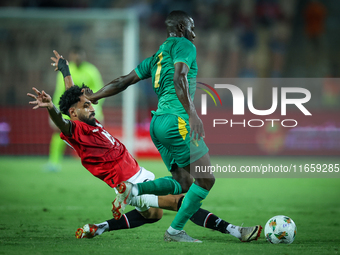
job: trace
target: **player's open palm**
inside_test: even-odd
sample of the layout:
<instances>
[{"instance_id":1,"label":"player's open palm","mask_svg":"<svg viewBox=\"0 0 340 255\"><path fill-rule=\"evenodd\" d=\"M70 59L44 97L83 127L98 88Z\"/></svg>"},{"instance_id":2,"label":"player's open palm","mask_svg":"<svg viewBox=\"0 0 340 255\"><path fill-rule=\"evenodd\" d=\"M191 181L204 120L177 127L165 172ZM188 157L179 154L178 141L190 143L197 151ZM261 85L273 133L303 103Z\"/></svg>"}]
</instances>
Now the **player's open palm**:
<instances>
[{"instance_id":1,"label":"player's open palm","mask_svg":"<svg viewBox=\"0 0 340 255\"><path fill-rule=\"evenodd\" d=\"M60 61L65 61L66 63L66 65L68 65L68 61L64 59L62 55L61 55L55 50L53 50L53 52L55 56L56 57L51 57L51 60L54 62L50 64L55 67L55 71L61 70L58 67L59 61L62 60Z\"/></svg>"},{"instance_id":2,"label":"player's open palm","mask_svg":"<svg viewBox=\"0 0 340 255\"><path fill-rule=\"evenodd\" d=\"M28 96L36 100L34 101L30 101L29 104L36 105L32 108L34 109L41 108L53 107L51 96L49 95L44 91L41 92L39 91L34 87L32 88L36 95L29 93L27 93Z\"/></svg>"}]
</instances>

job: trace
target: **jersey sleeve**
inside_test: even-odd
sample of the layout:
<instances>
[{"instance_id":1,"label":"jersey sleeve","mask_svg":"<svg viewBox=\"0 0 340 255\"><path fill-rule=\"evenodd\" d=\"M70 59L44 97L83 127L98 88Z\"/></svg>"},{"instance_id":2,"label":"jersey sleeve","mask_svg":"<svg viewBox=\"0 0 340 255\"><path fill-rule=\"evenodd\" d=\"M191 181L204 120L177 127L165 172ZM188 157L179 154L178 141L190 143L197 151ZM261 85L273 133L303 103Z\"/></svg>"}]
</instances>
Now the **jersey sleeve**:
<instances>
[{"instance_id":1,"label":"jersey sleeve","mask_svg":"<svg viewBox=\"0 0 340 255\"><path fill-rule=\"evenodd\" d=\"M151 62L153 58L154 57L149 57L142 61L135 69L135 71L138 76L141 80L146 79L151 77Z\"/></svg>"},{"instance_id":2,"label":"jersey sleeve","mask_svg":"<svg viewBox=\"0 0 340 255\"><path fill-rule=\"evenodd\" d=\"M195 61L196 57L196 48L189 40L185 39L186 40L183 39L176 44L172 50L172 55L173 63L175 64L179 62L183 62L184 63L190 68L193 62Z\"/></svg>"},{"instance_id":3,"label":"jersey sleeve","mask_svg":"<svg viewBox=\"0 0 340 255\"><path fill-rule=\"evenodd\" d=\"M70 119L71 125L71 136L66 136L63 134L66 137L71 138L75 140L79 140L79 136L80 137L84 135L86 136L87 135L91 132L88 127L81 122L79 121L71 121Z\"/></svg>"}]
</instances>

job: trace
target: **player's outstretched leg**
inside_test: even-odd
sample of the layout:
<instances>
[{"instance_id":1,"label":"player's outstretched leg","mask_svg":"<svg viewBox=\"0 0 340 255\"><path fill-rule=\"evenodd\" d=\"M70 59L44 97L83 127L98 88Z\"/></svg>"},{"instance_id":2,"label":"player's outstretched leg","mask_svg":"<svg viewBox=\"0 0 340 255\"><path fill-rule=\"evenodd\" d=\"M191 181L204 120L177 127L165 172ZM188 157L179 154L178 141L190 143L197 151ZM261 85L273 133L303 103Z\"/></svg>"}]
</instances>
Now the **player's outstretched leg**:
<instances>
[{"instance_id":1,"label":"player's outstretched leg","mask_svg":"<svg viewBox=\"0 0 340 255\"><path fill-rule=\"evenodd\" d=\"M130 203L132 197L145 194L163 195L174 194L182 194L182 189L180 183L179 183L171 177L162 177L164 178L159 178L155 180L141 183L133 184L129 182L123 182L117 185L118 194L116 198L113 202L112 210L114 218L118 219L122 216L126 205Z\"/></svg>"},{"instance_id":2,"label":"player's outstretched leg","mask_svg":"<svg viewBox=\"0 0 340 255\"><path fill-rule=\"evenodd\" d=\"M241 241L246 242L257 240L260 235L262 228L260 225L255 226L251 227L247 227L243 228L244 227L234 225L220 218L214 214L201 208L189 219L194 223L199 226L218 231L224 234L229 234L237 238ZM180 197L181 198L176 197L177 205L177 211L181 206L184 196ZM163 199L165 198L160 199L162 205L164 204Z\"/></svg>"},{"instance_id":3,"label":"player's outstretched leg","mask_svg":"<svg viewBox=\"0 0 340 255\"><path fill-rule=\"evenodd\" d=\"M198 211L201 206L202 202L207 196L215 181L215 179L213 175L209 173L204 173L196 176L194 174L193 176L195 179L195 183L191 184L191 185L186 195L186 199L184 199L182 204L170 226L167 230L168 233L174 236L178 234L183 230L184 226L189 219ZM210 165L210 160L209 155L207 152L206 154L194 162L184 168L187 173L190 173L190 168L193 167L195 168L196 165Z\"/></svg>"},{"instance_id":4,"label":"player's outstretched leg","mask_svg":"<svg viewBox=\"0 0 340 255\"><path fill-rule=\"evenodd\" d=\"M151 224L157 222L162 216L162 210L153 208L149 208L146 212L150 212L148 213L140 212L136 210L133 210L125 214L124 214L122 218L118 220L112 219L106 221L98 224L85 224L82 228L78 228L76 232L76 238L80 239L85 238L92 238L99 235L103 234L105 232L118 230L122 229L126 229L135 228L141 226L145 224Z\"/></svg>"},{"instance_id":5,"label":"player's outstretched leg","mask_svg":"<svg viewBox=\"0 0 340 255\"><path fill-rule=\"evenodd\" d=\"M131 191L133 186L132 183L128 182L123 182L117 185L117 187L118 195L112 203L112 212L115 219L117 220L121 218L125 209L125 208L130 202L132 196Z\"/></svg>"},{"instance_id":6,"label":"player's outstretched leg","mask_svg":"<svg viewBox=\"0 0 340 255\"><path fill-rule=\"evenodd\" d=\"M257 226L249 227L241 227L239 231L240 231L241 234L240 241L245 242L250 242L258 239L260 236L262 230L262 226L260 225L255 225Z\"/></svg>"}]
</instances>

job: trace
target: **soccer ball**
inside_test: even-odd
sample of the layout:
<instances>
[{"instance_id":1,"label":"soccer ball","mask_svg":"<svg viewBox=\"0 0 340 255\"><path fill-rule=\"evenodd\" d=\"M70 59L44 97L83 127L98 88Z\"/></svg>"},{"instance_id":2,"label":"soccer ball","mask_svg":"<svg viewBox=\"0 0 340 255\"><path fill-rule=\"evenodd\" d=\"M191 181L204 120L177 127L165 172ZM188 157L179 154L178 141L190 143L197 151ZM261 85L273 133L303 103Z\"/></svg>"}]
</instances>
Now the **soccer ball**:
<instances>
[{"instance_id":1,"label":"soccer ball","mask_svg":"<svg viewBox=\"0 0 340 255\"><path fill-rule=\"evenodd\" d=\"M297 228L293 220L290 218L286 216L282 215L277 215L279 216L275 216L268 220L265 226L265 236L267 240L268 241L273 244L283 243L287 244L291 244L294 240L297 232Z\"/></svg>"}]
</instances>

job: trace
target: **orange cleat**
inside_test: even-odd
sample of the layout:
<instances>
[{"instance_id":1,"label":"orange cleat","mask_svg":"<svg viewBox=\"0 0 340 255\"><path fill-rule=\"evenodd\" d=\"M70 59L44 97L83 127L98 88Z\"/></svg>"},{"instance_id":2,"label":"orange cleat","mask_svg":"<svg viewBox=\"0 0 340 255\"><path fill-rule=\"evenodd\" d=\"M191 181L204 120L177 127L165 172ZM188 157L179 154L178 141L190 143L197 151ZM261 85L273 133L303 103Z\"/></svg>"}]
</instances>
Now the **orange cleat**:
<instances>
[{"instance_id":1,"label":"orange cleat","mask_svg":"<svg viewBox=\"0 0 340 255\"><path fill-rule=\"evenodd\" d=\"M78 228L75 234L75 235L77 239L88 238L92 238L96 236L97 235L96 232L98 229L98 227L96 225L92 224L87 224L82 227L83 228Z\"/></svg>"},{"instance_id":2,"label":"orange cleat","mask_svg":"<svg viewBox=\"0 0 340 255\"><path fill-rule=\"evenodd\" d=\"M112 203L112 209L113 217L117 220L119 220L122 216L126 206L127 205L130 203L131 199L131 197L132 183L127 182L123 182L117 185L117 187L118 195Z\"/></svg>"}]
</instances>

